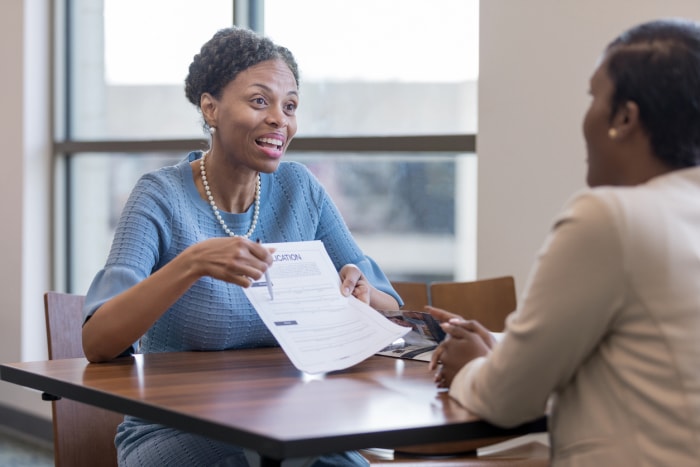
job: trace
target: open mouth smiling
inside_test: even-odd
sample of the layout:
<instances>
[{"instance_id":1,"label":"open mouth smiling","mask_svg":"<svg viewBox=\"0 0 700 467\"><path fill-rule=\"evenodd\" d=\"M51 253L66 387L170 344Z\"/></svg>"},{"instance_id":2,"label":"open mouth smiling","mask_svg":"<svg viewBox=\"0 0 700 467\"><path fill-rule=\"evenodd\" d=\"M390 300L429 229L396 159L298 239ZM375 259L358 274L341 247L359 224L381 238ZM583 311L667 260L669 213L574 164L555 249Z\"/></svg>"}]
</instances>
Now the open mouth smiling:
<instances>
[{"instance_id":1,"label":"open mouth smiling","mask_svg":"<svg viewBox=\"0 0 700 467\"><path fill-rule=\"evenodd\" d=\"M265 137L256 140L256 142L259 146L272 149L281 150L284 143L281 139Z\"/></svg>"}]
</instances>

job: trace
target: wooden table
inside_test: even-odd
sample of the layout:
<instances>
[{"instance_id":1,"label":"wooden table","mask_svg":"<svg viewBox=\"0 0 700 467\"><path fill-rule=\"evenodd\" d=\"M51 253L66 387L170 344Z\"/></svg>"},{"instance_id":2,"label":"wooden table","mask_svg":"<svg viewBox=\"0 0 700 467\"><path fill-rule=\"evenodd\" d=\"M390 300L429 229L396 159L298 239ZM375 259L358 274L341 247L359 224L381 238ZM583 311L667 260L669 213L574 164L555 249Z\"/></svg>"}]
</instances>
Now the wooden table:
<instances>
[{"instance_id":1,"label":"wooden table","mask_svg":"<svg viewBox=\"0 0 700 467\"><path fill-rule=\"evenodd\" d=\"M0 365L0 379L55 395L147 419L183 430L230 442L259 452L264 466L279 465L283 458L305 457L369 447L390 448L420 443L429 443L503 436L546 430L544 419L507 431L477 419L444 393L437 392L426 363L375 356L349 369L316 377L297 371L280 348L211 352L182 352L139 355L99 364L90 364L84 358L7 364Z\"/></svg>"}]
</instances>

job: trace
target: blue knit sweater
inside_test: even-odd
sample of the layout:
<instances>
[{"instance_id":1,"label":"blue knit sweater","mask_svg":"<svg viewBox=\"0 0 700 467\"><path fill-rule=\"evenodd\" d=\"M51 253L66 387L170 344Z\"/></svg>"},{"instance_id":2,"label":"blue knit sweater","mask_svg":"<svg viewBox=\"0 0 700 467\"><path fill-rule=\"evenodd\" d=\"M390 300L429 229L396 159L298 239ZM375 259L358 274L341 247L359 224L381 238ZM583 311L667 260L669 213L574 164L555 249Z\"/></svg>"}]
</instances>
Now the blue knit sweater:
<instances>
[{"instance_id":1,"label":"blue knit sweater","mask_svg":"<svg viewBox=\"0 0 700 467\"><path fill-rule=\"evenodd\" d=\"M95 277L87 294L84 311L86 319L108 300L161 268L189 246L209 238L225 236L210 207L198 194L189 163L202 155L198 150L176 165L160 169L145 175L138 181L123 210L105 267ZM266 242L322 240L337 270L349 263L356 264L375 287L400 299L385 276L372 259L364 255L352 237L334 203L315 177L302 164L283 161L273 174L261 174L261 196L259 218L253 238ZM143 352L236 349L278 345L276 341L257 314L240 287L209 277L202 277L143 335L138 351ZM240 448L127 416L119 428L116 439L120 465L209 465L220 462L241 465L247 464ZM233 232L246 232L251 224L253 208L242 214L220 213ZM328 465L364 465L365 461L350 461L344 457L357 454L346 453L324 457Z\"/></svg>"},{"instance_id":2,"label":"blue knit sweater","mask_svg":"<svg viewBox=\"0 0 700 467\"><path fill-rule=\"evenodd\" d=\"M189 162L202 157L198 150L176 165L163 168L145 175L138 181L123 210L105 267L97 274L88 291L84 311L86 318L106 301L142 280L165 265L189 246L209 238L226 236L211 212L210 205L199 196ZM319 182L303 165L293 162L282 162L273 174L261 174L261 194L259 218L253 238L258 238L264 243L321 240L338 270L345 264L355 263L375 287L398 298L387 278L372 259L364 255L354 240L333 202ZM235 349L277 345L275 341L239 286L208 277L202 277L147 331L141 340L140 352ZM227 224L235 232L247 232L252 219L253 208L242 214L221 213Z\"/></svg>"}]
</instances>

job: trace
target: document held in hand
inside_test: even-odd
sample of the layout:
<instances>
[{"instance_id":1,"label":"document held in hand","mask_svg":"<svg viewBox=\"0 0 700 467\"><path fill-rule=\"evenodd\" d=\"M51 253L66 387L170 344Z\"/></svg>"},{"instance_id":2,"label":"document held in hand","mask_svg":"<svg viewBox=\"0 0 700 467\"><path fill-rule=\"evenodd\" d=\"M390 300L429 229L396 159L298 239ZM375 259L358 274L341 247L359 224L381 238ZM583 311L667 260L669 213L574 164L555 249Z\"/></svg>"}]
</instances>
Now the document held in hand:
<instances>
[{"instance_id":1,"label":"document held in hand","mask_svg":"<svg viewBox=\"0 0 700 467\"><path fill-rule=\"evenodd\" d=\"M246 295L295 367L302 371L313 374L344 369L354 365L373 355L407 333L408 329L392 322L371 307L352 296L344 297L340 291L340 278L321 241L270 243L264 246L275 249L273 265L268 269L274 298L269 294L266 278L262 278L245 290Z\"/></svg>"}]
</instances>

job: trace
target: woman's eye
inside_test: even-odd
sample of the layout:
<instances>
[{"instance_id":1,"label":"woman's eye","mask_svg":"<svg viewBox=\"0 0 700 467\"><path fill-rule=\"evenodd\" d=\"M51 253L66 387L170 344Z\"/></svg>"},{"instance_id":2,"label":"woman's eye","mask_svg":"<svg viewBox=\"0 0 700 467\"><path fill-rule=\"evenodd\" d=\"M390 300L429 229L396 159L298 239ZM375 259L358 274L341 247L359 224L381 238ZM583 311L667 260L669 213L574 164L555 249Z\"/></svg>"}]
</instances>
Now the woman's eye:
<instances>
[{"instance_id":1,"label":"woman's eye","mask_svg":"<svg viewBox=\"0 0 700 467\"><path fill-rule=\"evenodd\" d=\"M285 105L285 111L290 114L296 113L295 112L297 108L297 104L295 103L289 103Z\"/></svg>"},{"instance_id":2,"label":"woman's eye","mask_svg":"<svg viewBox=\"0 0 700 467\"><path fill-rule=\"evenodd\" d=\"M258 97L253 99L253 103L258 104L256 105L261 105L261 106L266 104L266 102L264 98L262 97Z\"/></svg>"}]
</instances>

